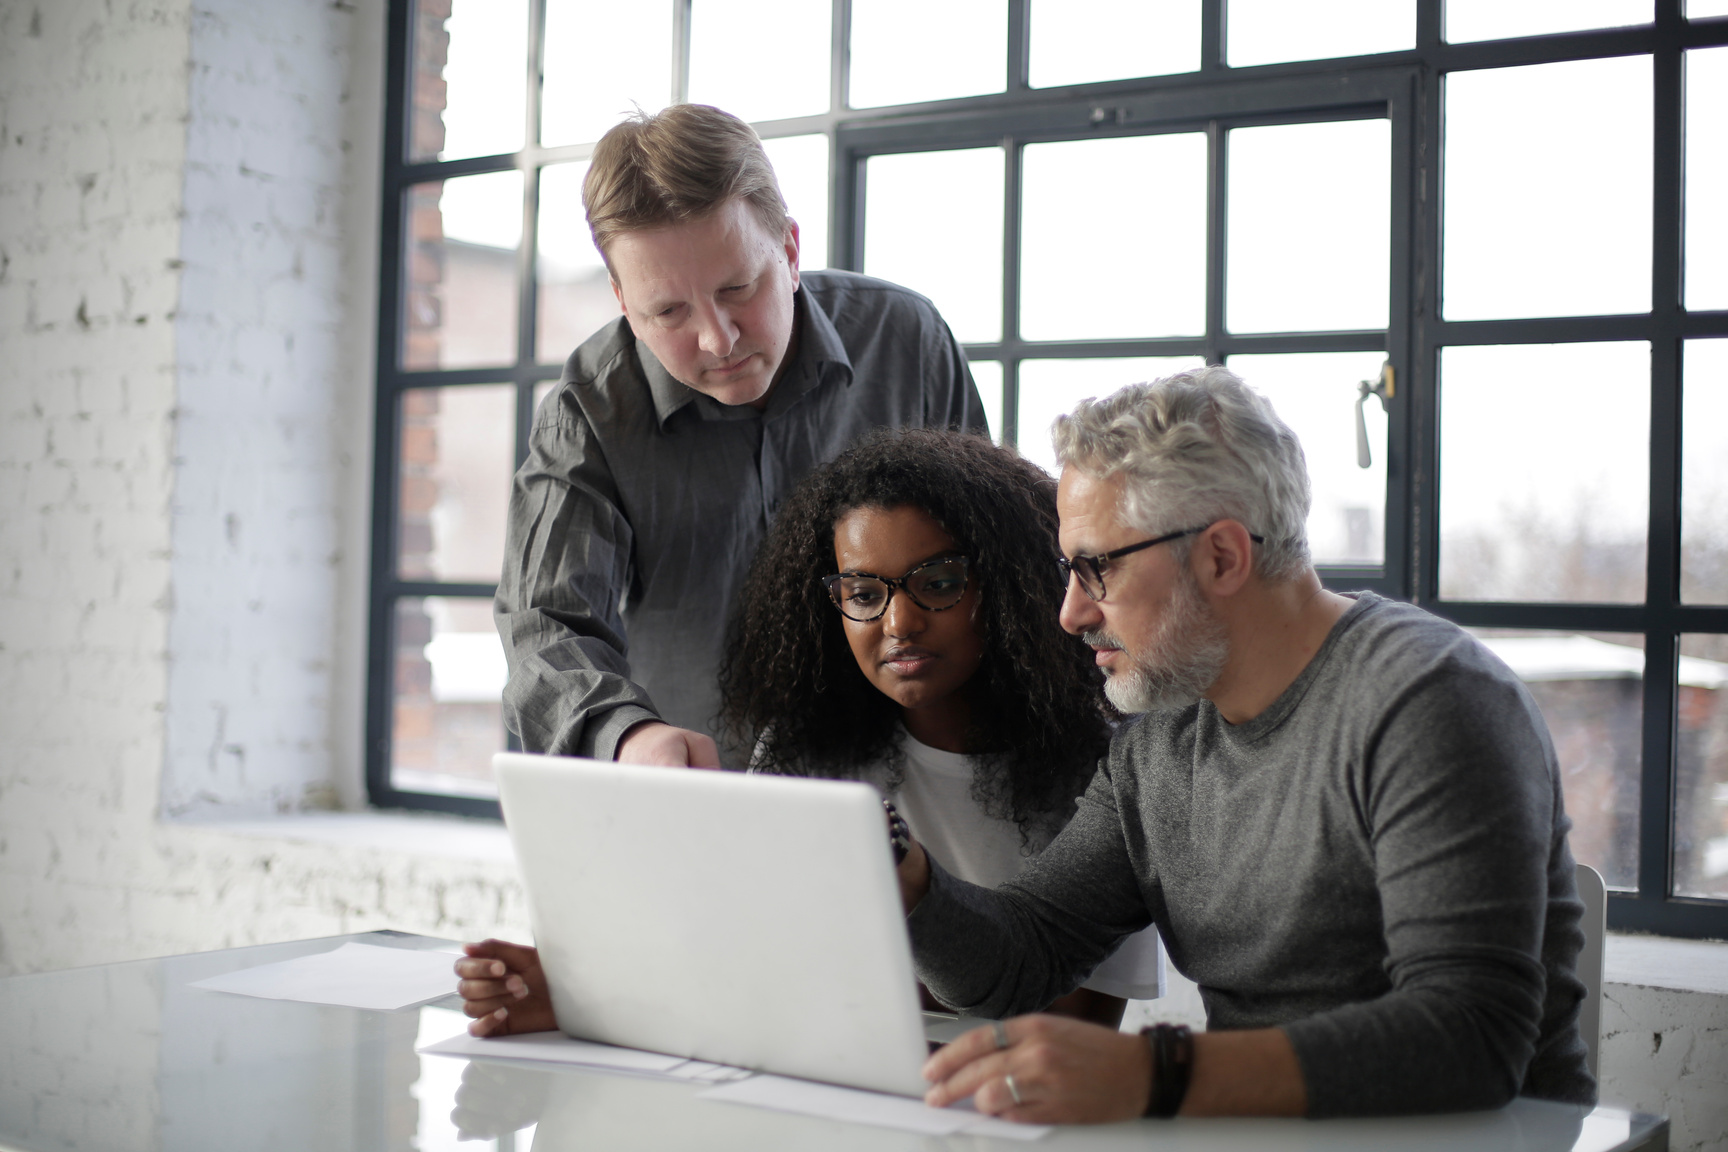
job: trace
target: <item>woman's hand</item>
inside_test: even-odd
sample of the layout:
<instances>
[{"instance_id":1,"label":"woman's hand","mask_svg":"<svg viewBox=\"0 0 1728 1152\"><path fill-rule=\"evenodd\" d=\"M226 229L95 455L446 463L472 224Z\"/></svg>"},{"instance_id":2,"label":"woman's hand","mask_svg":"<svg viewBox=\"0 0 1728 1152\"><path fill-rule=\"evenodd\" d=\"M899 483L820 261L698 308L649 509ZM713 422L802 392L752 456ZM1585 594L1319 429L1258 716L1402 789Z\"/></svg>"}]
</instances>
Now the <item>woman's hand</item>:
<instances>
[{"instance_id":1,"label":"woman's hand","mask_svg":"<svg viewBox=\"0 0 1728 1152\"><path fill-rule=\"evenodd\" d=\"M463 1011L474 1019L467 1031L476 1037L497 1036L552 1030L557 1026L537 949L490 938L484 942L464 944L465 957L456 961L454 971L461 978L457 989L464 1001Z\"/></svg>"}]
</instances>

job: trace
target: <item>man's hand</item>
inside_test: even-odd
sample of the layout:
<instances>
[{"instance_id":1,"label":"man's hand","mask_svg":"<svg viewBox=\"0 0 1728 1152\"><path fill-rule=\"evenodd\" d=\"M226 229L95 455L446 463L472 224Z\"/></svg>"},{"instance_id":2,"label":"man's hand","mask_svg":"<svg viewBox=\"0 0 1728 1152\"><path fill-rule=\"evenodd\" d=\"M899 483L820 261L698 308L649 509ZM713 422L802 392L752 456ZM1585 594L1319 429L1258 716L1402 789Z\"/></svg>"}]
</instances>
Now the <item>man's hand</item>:
<instances>
[{"instance_id":1,"label":"man's hand","mask_svg":"<svg viewBox=\"0 0 1728 1152\"><path fill-rule=\"evenodd\" d=\"M1018 1017L1006 1023L1009 1047L999 1049L993 1027L980 1028L967 1033L937 1051L925 1065L924 1076L933 1085L924 1098L930 1106L943 1107L972 1095L977 1111L1019 1122L1048 1123L1095 1123L1127 1120L1142 1116L1150 1096L1151 1054L1141 1035L1115 1031L1096 1025L1049 1014ZM1014 1077L1014 1092L1004 1077Z\"/></svg>"},{"instance_id":2,"label":"man's hand","mask_svg":"<svg viewBox=\"0 0 1728 1152\"><path fill-rule=\"evenodd\" d=\"M649 765L718 769L720 765L715 741L705 734L678 728L659 721L644 721L631 727L616 747L616 762Z\"/></svg>"},{"instance_id":3,"label":"man's hand","mask_svg":"<svg viewBox=\"0 0 1728 1152\"><path fill-rule=\"evenodd\" d=\"M464 944L465 957L456 961L453 969L460 978L457 989L464 999L463 1011L474 1019L467 1031L476 1037L499 1036L551 1030L557 1026L537 949L490 938L484 942Z\"/></svg>"}]
</instances>

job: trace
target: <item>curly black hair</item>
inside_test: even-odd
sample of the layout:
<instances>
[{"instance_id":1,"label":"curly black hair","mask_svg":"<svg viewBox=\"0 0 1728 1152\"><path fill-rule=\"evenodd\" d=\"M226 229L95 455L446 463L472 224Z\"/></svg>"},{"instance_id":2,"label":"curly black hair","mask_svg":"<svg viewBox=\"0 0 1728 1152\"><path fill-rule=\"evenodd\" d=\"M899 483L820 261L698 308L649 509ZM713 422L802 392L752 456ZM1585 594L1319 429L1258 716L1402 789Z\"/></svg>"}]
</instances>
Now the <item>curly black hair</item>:
<instances>
[{"instance_id":1,"label":"curly black hair","mask_svg":"<svg viewBox=\"0 0 1728 1152\"><path fill-rule=\"evenodd\" d=\"M966 745L978 765L972 792L988 814L1018 823L1024 839L1036 825L1054 830L1067 820L1108 744L1111 711L1100 695L1100 677L1086 645L1061 629L1056 615L1063 591L1055 559L1058 553L1055 482L1038 467L976 434L917 429L874 432L807 477L781 508L742 585L729 624L720 676L722 726L744 747L756 740L758 770L853 779L875 764L887 764L890 791L904 778L898 751L899 706L868 682L848 644L840 617L819 581L835 570L835 525L845 514L859 508L917 507L929 513L968 556L979 588L983 660L966 687L972 707Z\"/></svg>"}]
</instances>

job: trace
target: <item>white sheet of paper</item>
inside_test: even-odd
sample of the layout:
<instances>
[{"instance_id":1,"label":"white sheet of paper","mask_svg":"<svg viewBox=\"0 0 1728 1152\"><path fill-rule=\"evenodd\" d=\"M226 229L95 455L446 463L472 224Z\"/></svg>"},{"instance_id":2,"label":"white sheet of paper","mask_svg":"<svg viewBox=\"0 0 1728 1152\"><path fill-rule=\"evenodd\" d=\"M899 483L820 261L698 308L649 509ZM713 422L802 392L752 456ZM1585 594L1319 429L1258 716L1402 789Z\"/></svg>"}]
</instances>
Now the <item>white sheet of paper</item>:
<instances>
[{"instance_id":1,"label":"white sheet of paper","mask_svg":"<svg viewBox=\"0 0 1728 1152\"><path fill-rule=\"evenodd\" d=\"M1027 1124L1003 1120L992 1117L979 1116L961 1130L962 1134L1028 1142L1040 1139L1052 1130L1051 1126Z\"/></svg>"},{"instance_id":2,"label":"white sheet of paper","mask_svg":"<svg viewBox=\"0 0 1728 1152\"><path fill-rule=\"evenodd\" d=\"M739 1082L717 1086L699 1093L699 1098L935 1135L949 1135L980 1119L976 1114L931 1108L912 1098L841 1087L774 1075L764 1074Z\"/></svg>"},{"instance_id":3,"label":"white sheet of paper","mask_svg":"<svg viewBox=\"0 0 1728 1152\"><path fill-rule=\"evenodd\" d=\"M454 961L460 953L403 949L349 942L329 951L244 969L196 982L190 987L243 995L376 1010L397 1010L455 993Z\"/></svg>"},{"instance_id":4,"label":"white sheet of paper","mask_svg":"<svg viewBox=\"0 0 1728 1152\"><path fill-rule=\"evenodd\" d=\"M613 1070L671 1075L683 1065L702 1064L682 1057L580 1040L553 1031L495 1038L474 1037L464 1033L418 1048L418 1052L465 1058L511 1059L575 1065ZM708 1069L722 1066L705 1065Z\"/></svg>"},{"instance_id":5,"label":"white sheet of paper","mask_svg":"<svg viewBox=\"0 0 1728 1152\"><path fill-rule=\"evenodd\" d=\"M695 1060L690 1060L679 1066L668 1071L666 1075L679 1079L711 1083L721 1083L743 1079L756 1074L747 1069Z\"/></svg>"},{"instance_id":6,"label":"white sheet of paper","mask_svg":"<svg viewBox=\"0 0 1728 1152\"><path fill-rule=\"evenodd\" d=\"M701 1098L806 1115L935 1135L962 1133L1035 1141L1050 1132L1049 1126L1022 1125L983 1116L969 1110L932 1108L915 1099L765 1074L699 1092Z\"/></svg>"}]
</instances>

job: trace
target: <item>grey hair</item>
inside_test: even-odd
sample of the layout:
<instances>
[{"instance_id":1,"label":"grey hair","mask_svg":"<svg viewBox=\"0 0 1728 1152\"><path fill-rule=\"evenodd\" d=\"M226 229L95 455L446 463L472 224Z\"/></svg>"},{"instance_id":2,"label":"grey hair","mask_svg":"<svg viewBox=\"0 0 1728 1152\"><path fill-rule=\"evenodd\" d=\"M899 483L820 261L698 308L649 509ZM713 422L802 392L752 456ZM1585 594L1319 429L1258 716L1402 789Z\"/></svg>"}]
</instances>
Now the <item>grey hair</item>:
<instances>
[{"instance_id":1,"label":"grey hair","mask_svg":"<svg viewBox=\"0 0 1728 1152\"><path fill-rule=\"evenodd\" d=\"M1311 565L1305 526L1312 498L1304 454L1296 435L1278 418L1270 402L1225 367L1214 365L1128 386L1104 398L1083 400L1071 414L1059 417L1052 428L1057 460L1103 481L1120 473L1126 477L1122 515L1129 524L1151 535L1198 527L1229 517L1266 541L1255 549L1255 571L1266 581L1295 579Z\"/></svg>"}]
</instances>

